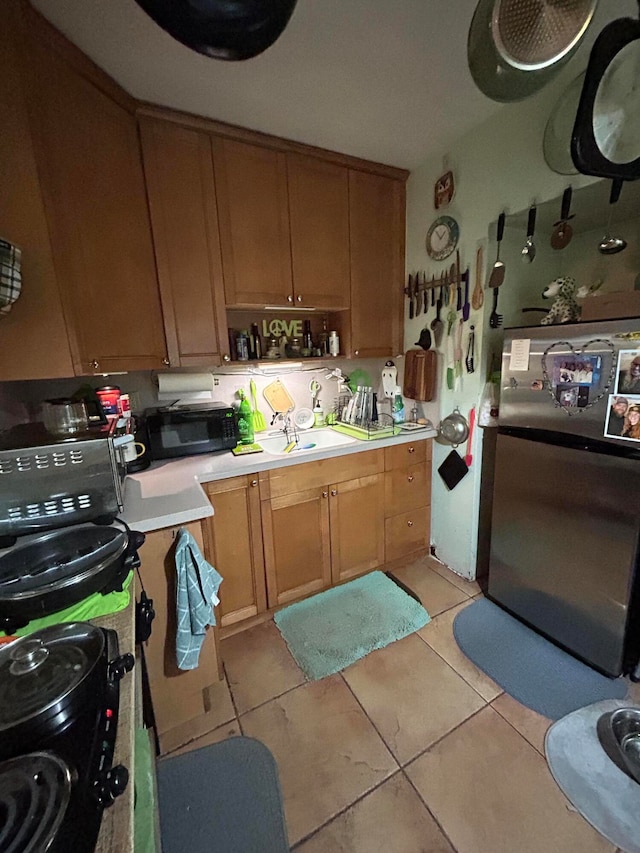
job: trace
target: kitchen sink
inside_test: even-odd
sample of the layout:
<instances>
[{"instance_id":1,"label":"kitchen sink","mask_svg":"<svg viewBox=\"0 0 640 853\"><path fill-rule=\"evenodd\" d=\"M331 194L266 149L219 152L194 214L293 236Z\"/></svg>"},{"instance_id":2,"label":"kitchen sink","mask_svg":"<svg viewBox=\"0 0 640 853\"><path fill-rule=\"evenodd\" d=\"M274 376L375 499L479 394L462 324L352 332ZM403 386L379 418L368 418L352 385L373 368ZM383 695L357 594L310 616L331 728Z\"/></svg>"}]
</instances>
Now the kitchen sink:
<instances>
[{"instance_id":1,"label":"kitchen sink","mask_svg":"<svg viewBox=\"0 0 640 853\"><path fill-rule=\"evenodd\" d=\"M283 453L288 443L284 433L268 436L264 438L257 436L256 440L267 453L278 456L298 454L341 447L358 443L358 439L339 433L330 429L313 429L298 432L298 445L288 454Z\"/></svg>"}]
</instances>

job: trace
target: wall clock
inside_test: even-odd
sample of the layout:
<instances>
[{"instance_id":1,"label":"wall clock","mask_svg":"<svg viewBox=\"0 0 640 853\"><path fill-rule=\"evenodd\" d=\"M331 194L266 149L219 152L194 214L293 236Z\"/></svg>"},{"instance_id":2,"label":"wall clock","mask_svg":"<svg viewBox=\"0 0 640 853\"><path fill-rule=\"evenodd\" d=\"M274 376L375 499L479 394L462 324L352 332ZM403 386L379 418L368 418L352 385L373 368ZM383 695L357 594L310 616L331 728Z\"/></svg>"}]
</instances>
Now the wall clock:
<instances>
[{"instance_id":1,"label":"wall clock","mask_svg":"<svg viewBox=\"0 0 640 853\"><path fill-rule=\"evenodd\" d=\"M426 249L429 257L437 261L445 260L456 248L459 238L459 226L455 219L449 216L441 216L436 219L429 228L426 238Z\"/></svg>"}]
</instances>

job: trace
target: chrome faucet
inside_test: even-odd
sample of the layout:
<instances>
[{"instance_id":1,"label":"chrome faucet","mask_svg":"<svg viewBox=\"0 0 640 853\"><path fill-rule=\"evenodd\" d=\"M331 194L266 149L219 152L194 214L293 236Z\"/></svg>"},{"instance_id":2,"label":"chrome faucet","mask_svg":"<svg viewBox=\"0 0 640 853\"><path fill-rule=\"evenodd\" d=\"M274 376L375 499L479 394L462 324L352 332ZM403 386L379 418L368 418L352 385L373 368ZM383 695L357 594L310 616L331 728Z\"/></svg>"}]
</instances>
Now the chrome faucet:
<instances>
[{"instance_id":1,"label":"chrome faucet","mask_svg":"<svg viewBox=\"0 0 640 853\"><path fill-rule=\"evenodd\" d=\"M283 425L278 430L270 434L277 435L283 432L288 443L292 441L298 442L297 428L292 423L291 418L292 408L284 412L275 412L271 420L270 425L273 426L279 422Z\"/></svg>"}]
</instances>

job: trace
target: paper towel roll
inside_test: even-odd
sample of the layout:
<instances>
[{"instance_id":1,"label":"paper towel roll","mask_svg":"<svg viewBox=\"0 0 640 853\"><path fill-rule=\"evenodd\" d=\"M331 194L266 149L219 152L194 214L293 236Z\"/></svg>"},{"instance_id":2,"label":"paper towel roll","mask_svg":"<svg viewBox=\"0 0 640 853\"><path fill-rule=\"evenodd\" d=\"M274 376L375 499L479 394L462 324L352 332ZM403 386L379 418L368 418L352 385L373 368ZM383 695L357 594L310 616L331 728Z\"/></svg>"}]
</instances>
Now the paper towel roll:
<instances>
[{"instance_id":1,"label":"paper towel roll","mask_svg":"<svg viewBox=\"0 0 640 853\"><path fill-rule=\"evenodd\" d=\"M158 401L181 401L185 402L208 401L213 401L214 379L212 373L159 373L157 377L158 381Z\"/></svg>"}]
</instances>

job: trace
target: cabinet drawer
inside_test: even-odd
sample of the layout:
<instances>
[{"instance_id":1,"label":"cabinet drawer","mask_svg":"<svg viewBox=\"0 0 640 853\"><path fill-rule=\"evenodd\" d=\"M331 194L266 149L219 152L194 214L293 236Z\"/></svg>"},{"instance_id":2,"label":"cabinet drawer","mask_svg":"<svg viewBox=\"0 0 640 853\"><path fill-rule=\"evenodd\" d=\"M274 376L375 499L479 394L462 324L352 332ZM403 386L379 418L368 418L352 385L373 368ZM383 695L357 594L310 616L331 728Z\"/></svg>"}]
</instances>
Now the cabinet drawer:
<instances>
[{"instance_id":1,"label":"cabinet drawer","mask_svg":"<svg viewBox=\"0 0 640 853\"><path fill-rule=\"evenodd\" d=\"M431 440L420 440L412 442L384 448L385 459L385 472L399 468L405 468L410 465L416 465L431 459Z\"/></svg>"},{"instance_id":2,"label":"cabinet drawer","mask_svg":"<svg viewBox=\"0 0 640 853\"><path fill-rule=\"evenodd\" d=\"M421 508L404 513L385 520L385 527L386 561L388 562L421 549L426 549L429 545L430 517L430 507L422 507Z\"/></svg>"},{"instance_id":3,"label":"cabinet drawer","mask_svg":"<svg viewBox=\"0 0 640 853\"><path fill-rule=\"evenodd\" d=\"M431 483L429 473L429 466L425 462L402 469L397 469L385 472L385 517L389 517L430 504Z\"/></svg>"},{"instance_id":4,"label":"cabinet drawer","mask_svg":"<svg viewBox=\"0 0 640 853\"><path fill-rule=\"evenodd\" d=\"M383 450L380 449L330 458L290 467L271 470L260 475L260 495L263 500L332 484L374 475L384 470Z\"/></svg>"}]
</instances>

